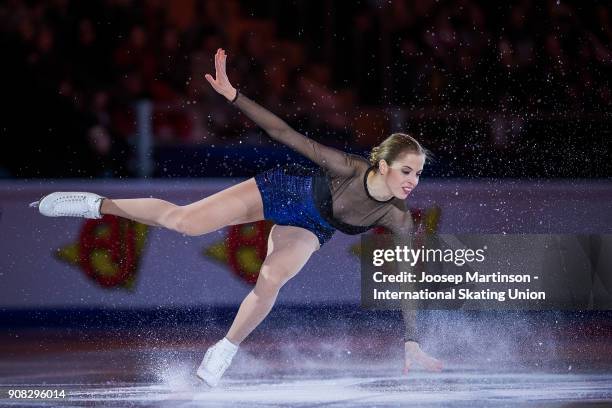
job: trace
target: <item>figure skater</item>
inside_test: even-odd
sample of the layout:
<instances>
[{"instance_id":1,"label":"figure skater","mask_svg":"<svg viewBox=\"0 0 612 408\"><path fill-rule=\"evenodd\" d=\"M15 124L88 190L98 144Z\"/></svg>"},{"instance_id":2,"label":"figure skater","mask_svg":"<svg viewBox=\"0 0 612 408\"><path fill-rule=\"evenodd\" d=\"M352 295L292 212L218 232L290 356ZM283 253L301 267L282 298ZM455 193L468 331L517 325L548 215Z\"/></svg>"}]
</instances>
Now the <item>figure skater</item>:
<instances>
[{"instance_id":1,"label":"figure skater","mask_svg":"<svg viewBox=\"0 0 612 408\"><path fill-rule=\"evenodd\" d=\"M410 233L413 227L411 215L404 201L417 185L427 156L426 150L413 138L404 134L393 134L372 150L370 160L322 145L295 131L282 120L241 93L230 84L226 72L226 52L219 48L215 56L216 78L207 73L205 77L212 87L267 132L269 136L297 151L318 165L317 170L290 164L265 171L245 181L191 204L180 206L157 198L113 199L86 192L54 192L31 204L47 217L69 216L99 219L104 214L110 214L153 226L164 227L189 236L199 236L230 225L255 222L266 219L275 223L270 232L267 253L254 288L244 299L226 336L208 349L196 374L211 386L215 386L230 364L241 343L268 315L282 286L300 271L311 255L329 240L337 229L348 234L360 234L376 226L383 226L396 234ZM416 363L430 370L441 370L441 362L429 356L419 347L413 311L403 311L406 328L405 349L405 369Z\"/></svg>"}]
</instances>

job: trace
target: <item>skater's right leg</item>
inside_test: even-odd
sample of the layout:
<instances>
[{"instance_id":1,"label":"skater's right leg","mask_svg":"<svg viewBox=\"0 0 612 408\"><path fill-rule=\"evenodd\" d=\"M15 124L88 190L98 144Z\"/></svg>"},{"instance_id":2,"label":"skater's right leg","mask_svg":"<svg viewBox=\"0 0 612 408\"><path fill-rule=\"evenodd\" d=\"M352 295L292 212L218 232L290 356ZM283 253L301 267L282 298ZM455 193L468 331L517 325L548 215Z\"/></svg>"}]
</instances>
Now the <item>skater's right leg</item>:
<instances>
[{"instance_id":1,"label":"skater's right leg","mask_svg":"<svg viewBox=\"0 0 612 408\"><path fill-rule=\"evenodd\" d=\"M258 221L264 219L263 204L260 193L254 177L191 204L180 206L164 200L153 198L121 199L104 198L99 209L99 213L113 215L133 220L148 225L164 227L184 234L193 236L202 235L219 229L225 226ZM61 215L61 207L56 207L44 214L49 215L54 211ZM57 205L64 206L71 204L66 199ZM78 193L82 195L100 197L91 193ZM45 198L42 199L43 207L50 207L44 205ZM97 213L97 207L90 213ZM72 193L53 193L67 195Z\"/></svg>"},{"instance_id":2,"label":"skater's right leg","mask_svg":"<svg viewBox=\"0 0 612 408\"><path fill-rule=\"evenodd\" d=\"M100 210L101 214L106 214L118 216L124 218L133 220L146 225L154 226L167 227L161 223L165 215L178 207L177 205L161 199L153 198L117 199L104 198L102 202Z\"/></svg>"},{"instance_id":3,"label":"skater's right leg","mask_svg":"<svg viewBox=\"0 0 612 408\"><path fill-rule=\"evenodd\" d=\"M243 182L230 187L189 205L181 206L162 200L153 198L103 200L101 210L102 214L110 214L134 220L145 224L164 227L184 234L193 236L202 235L232 224L252 222L264 219L262 198L254 178L251 178Z\"/></svg>"}]
</instances>

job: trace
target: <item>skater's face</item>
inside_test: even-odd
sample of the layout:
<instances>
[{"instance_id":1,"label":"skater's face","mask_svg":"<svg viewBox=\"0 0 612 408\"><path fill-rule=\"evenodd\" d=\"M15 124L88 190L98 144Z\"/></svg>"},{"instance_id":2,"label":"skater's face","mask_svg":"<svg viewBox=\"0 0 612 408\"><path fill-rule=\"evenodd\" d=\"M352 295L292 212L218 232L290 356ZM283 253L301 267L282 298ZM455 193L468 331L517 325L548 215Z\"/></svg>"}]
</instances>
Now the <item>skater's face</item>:
<instances>
[{"instance_id":1,"label":"skater's face","mask_svg":"<svg viewBox=\"0 0 612 408\"><path fill-rule=\"evenodd\" d=\"M387 186L394 196L401 199L406 199L418 184L425 162L425 156L417 153L405 153L389 164L384 163L381 167L381 173L384 174Z\"/></svg>"}]
</instances>

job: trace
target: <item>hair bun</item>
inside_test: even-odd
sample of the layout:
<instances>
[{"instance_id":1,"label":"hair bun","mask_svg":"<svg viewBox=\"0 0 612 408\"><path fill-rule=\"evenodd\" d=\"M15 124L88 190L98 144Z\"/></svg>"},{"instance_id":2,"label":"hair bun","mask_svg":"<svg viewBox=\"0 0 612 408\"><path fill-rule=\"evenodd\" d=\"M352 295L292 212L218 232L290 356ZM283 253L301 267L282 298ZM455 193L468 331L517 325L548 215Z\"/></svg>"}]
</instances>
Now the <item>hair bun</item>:
<instances>
[{"instance_id":1,"label":"hair bun","mask_svg":"<svg viewBox=\"0 0 612 408\"><path fill-rule=\"evenodd\" d=\"M376 146L372 148L370 154L370 158L369 160L372 165L374 165L378 162L378 158L380 150L380 146Z\"/></svg>"},{"instance_id":2,"label":"hair bun","mask_svg":"<svg viewBox=\"0 0 612 408\"><path fill-rule=\"evenodd\" d=\"M377 146L373 147L370 153L369 162L374 166L378 165L379 161L384 159L389 163L391 163L401 154L405 152L410 152L424 155L426 160L430 159L430 154L428 150L422 147L416 139L409 135L404 133L393 133Z\"/></svg>"}]
</instances>

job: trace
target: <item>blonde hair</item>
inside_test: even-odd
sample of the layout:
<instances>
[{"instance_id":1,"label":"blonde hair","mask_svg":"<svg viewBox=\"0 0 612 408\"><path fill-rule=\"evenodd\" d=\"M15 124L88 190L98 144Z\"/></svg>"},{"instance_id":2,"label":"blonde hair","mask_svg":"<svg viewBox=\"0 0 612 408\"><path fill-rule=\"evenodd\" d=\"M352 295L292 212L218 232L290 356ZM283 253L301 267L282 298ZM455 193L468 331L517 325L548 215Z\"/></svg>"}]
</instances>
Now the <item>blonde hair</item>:
<instances>
[{"instance_id":1,"label":"blonde hair","mask_svg":"<svg viewBox=\"0 0 612 408\"><path fill-rule=\"evenodd\" d=\"M377 146L372 148L369 159L371 165L378 167L380 160L385 160L389 165L401 155L407 153L412 153L424 155L426 160L430 160L432 155L428 150L421 146L421 145L416 139L409 135L402 133L393 133Z\"/></svg>"}]
</instances>

